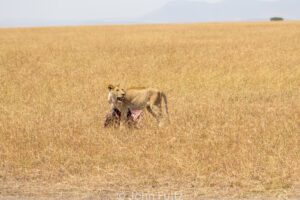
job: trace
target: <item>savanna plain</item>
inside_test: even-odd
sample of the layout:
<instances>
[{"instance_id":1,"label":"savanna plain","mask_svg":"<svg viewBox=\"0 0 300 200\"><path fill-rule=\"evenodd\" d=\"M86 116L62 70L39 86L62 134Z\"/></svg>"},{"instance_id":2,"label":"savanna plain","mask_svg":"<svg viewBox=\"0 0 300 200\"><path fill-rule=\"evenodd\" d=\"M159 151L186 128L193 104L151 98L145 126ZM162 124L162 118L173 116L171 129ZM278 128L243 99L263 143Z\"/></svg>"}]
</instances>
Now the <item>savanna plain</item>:
<instances>
[{"instance_id":1,"label":"savanna plain","mask_svg":"<svg viewBox=\"0 0 300 200\"><path fill-rule=\"evenodd\" d=\"M300 134L299 129L300 99L300 22L262 22L258 23L223 23L176 25L136 25L0 29L0 199L120 199L141 198L142 194L152 194L157 200L165 195L179 199L300 199ZM107 102L107 85L113 83L122 87L145 86L159 88L167 94L171 124L158 129L154 119L145 111L139 130L103 129L103 118L110 108Z\"/></svg>"}]
</instances>

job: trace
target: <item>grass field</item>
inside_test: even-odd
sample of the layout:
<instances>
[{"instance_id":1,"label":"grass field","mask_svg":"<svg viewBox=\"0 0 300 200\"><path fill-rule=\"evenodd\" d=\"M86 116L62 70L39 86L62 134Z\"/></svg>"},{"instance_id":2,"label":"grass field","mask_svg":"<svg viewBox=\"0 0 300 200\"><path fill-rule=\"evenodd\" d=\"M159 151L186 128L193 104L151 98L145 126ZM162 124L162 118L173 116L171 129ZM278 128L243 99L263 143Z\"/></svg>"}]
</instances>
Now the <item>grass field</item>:
<instances>
[{"instance_id":1,"label":"grass field","mask_svg":"<svg viewBox=\"0 0 300 200\"><path fill-rule=\"evenodd\" d=\"M181 192L185 199L215 198L228 196L235 198L259 195L269 195L273 198L294 193L300 179L300 135L299 131L300 97L300 22L259 23L113 26L49 28L17 29L0 29L0 196L55 197L59 194L78 198L85 194L111 197L118 192L143 192L148 191L164 193ZM119 83L124 87L144 85L162 89L168 96L171 125L160 129L156 128L155 121L148 114L144 115L141 130L116 130L103 128L103 119L109 108L107 101L107 87L108 83Z\"/></svg>"}]
</instances>

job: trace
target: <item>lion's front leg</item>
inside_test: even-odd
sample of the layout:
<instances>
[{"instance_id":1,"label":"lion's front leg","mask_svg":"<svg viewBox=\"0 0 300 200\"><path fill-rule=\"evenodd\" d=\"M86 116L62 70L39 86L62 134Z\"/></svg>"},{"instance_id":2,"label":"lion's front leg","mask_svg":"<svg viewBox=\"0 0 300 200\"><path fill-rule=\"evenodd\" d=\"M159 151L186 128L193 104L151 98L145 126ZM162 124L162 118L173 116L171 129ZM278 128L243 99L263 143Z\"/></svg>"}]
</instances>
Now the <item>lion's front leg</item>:
<instances>
[{"instance_id":1,"label":"lion's front leg","mask_svg":"<svg viewBox=\"0 0 300 200\"><path fill-rule=\"evenodd\" d=\"M126 128L127 116L127 109L122 109L121 113L120 122L120 129L125 129Z\"/></svg>"}]
</instances>

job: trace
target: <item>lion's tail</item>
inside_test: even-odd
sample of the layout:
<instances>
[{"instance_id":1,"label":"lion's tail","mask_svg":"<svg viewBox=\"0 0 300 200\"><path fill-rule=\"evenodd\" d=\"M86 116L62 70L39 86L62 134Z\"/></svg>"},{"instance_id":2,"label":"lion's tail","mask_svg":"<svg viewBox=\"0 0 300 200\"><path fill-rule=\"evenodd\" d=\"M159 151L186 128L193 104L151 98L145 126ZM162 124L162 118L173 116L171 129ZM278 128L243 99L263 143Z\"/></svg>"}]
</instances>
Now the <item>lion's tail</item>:
<instances>
[{"instance_id":1,"label":"lion's tail","mask_svg":"<svg viewBox=\"0 0 300 200\"><path fill-rule=\"evenodd\" d=\"M165 109L167 117L168 122L170 122L169 115L168 107L168 103L167 98L164 92L161 92L161 95L164 101L165 105Z\"/></svg>"}]
</instances>

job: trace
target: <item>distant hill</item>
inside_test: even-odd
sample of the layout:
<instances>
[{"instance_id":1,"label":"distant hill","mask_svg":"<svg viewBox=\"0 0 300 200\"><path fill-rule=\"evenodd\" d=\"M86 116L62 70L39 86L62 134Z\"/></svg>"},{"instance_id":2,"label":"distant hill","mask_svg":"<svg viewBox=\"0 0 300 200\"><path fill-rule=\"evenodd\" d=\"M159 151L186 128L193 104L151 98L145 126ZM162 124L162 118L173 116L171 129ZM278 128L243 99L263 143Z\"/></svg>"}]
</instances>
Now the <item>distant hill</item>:
<instances>
[{"instance_id":1,"label":"distant hill","mask_svg":"<svg viewBox=\"0 0 300 200\"><path fill-rule=\"evenodd\" d=\"M194 22L217 21L234 21L257 20L268 20L272 17L277 16L282 17L286 19L300 19L300 0L287 0L269 1L253 0L249 1L241 0L224 0L220 2L216 3L210 3L198 1L186 0L176 0L166 4L165 6L144 16L138 20L139 22L156 23L177 23Z\"/></svg>"}]
</instances>

